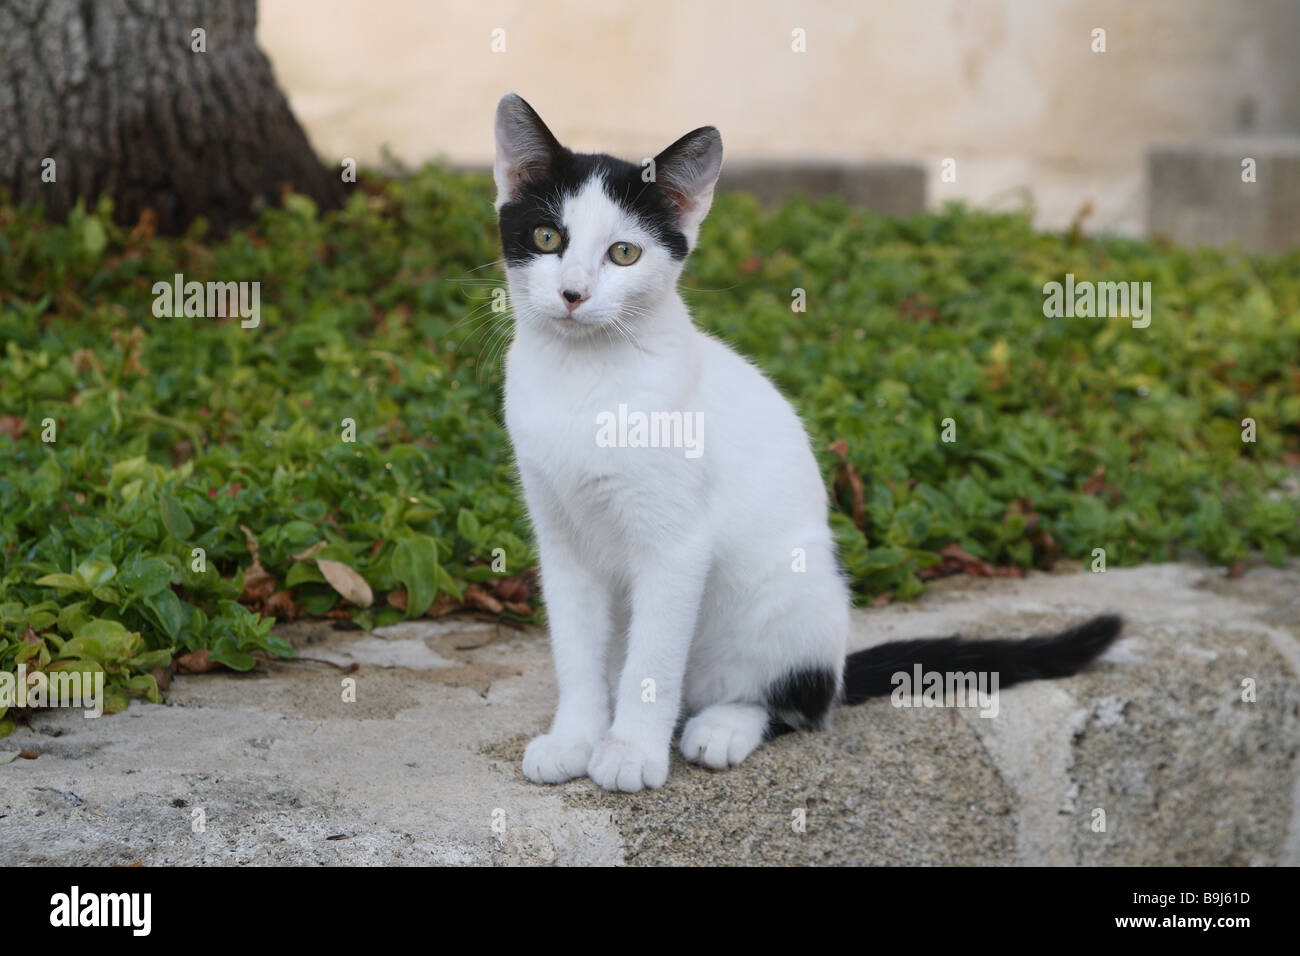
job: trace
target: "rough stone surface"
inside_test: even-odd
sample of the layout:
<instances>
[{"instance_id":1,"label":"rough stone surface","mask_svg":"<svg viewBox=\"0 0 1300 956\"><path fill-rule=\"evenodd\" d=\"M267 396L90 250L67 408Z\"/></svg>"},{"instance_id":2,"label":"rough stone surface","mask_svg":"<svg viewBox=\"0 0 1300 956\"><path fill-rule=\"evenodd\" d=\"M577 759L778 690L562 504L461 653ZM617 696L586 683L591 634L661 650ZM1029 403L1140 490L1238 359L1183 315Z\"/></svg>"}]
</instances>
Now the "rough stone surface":
<instances>
[{"instance_id":1,"label":"rough stone surface","mask_svg":"<svg viewBox=\"0 0 1300 956\"><path fill-rule=\"evenodd\" d=\"M740 161L725 164L718 185L718 190L742 190L754 193L763 203L775 203L799 194L816 199L839 197L852 205L885 215L906 216L923 212L925 208L926 174L924 167L917 163L868 162L858 163L816 162Z\"/></svg>"},{"instance_id":2,"label":"rough stone surface","mask_svg":"<svg viewBox=\"0 0 1300 956\"><path fill-rule=\"evenodd\" d=\"M1267 139L1252 138L1152 148L1148 157L1149 192L1148 231L1186 245L1239 246L1247 252L1268 253L1284 252L1300 245L1300 137ZM1255 182L1244 182L1242 162L1248 158L1255 160Z\"/></svg>"},{"instance_id":3,"label":"rough stone surface","mask_svg":"<svg viewBox=\"0 0 1300 956\"><path fill-rule=\"evenodd\" d=\"M995 718L970 709L904 709L884 699L839 711L827 733L784 736L761 749L738 769L719 774L675 762L665 789L636 795L606 794L584 779L552 788L529 785L518 770L523 747L548 721L555 691L544 636L465 622L411 623L371 635L315 623L285 629L302 658L251 674L177 677L163 705L135 704L124 714L88 721L75 712L43 712L0 744L0 752L29 748L40 757L0 765L0 864L380 864L606 863L991 864L1300 864L1300 790L1297 786L1300 704L1300 569L1255 569L1234 580L1217 569L1180 564L1003 579L949 578L913 604L856 612L854 645L945 633L1027 636L1102 610L1119 610L1130 620L1126 637L1094 669L1070 679L1003 690ZM356 703L342 701L343 679L356 679ZM1245 678L1256 681L1258 702L1241 701ZM1107 829L1093 830L1102 810Z\"/></svg>"}]
</instances>

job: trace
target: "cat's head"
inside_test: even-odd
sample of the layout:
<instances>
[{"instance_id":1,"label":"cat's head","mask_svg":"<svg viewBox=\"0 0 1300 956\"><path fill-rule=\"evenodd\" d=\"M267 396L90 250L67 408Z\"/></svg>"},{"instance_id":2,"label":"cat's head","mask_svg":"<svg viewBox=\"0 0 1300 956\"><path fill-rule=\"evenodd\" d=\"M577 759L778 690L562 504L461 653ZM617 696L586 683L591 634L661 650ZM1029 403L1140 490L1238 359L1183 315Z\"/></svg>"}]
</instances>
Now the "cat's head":
<instances>
[{"instance_id":1,"label":"cat's head","mask_svg":"<svg viewBox=\"0 0 1300 956\"><path fill-rule=\"evenodd\" d=\"M607 325L635 328L639 318L651 313L673 289L711 202L722 159L721 137L714 127L703 127L686 134L645 164L631 163L602 154L576 154L561 145L531 107L516 94L506 94L498 104L495 123L496 151L494 170L501 239L517 322L528 322L556 335L583 335Z\"/></svg>"}]
</instances>

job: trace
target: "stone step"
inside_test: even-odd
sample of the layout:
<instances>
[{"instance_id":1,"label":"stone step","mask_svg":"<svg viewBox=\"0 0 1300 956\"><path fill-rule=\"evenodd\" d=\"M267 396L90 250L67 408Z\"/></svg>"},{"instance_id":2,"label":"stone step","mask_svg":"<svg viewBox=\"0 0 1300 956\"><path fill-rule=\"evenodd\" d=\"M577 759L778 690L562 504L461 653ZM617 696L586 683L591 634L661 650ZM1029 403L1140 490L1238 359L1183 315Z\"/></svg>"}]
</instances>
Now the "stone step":
<instances>
[{"instance_id":1,"label":"stone step","mask_svg":"<svg viewBox=\"0 0 1300 956\"><path fill-rule=\"evenodd\" d=\"M1148 230L1154 236L1163 236L1183 245L1225 247L1234 245L1253 253L1281 253L1300 246L1300 137L1249 138L1153 147L1148 154L1149 201Z\"/></svg>"}]
</instances>

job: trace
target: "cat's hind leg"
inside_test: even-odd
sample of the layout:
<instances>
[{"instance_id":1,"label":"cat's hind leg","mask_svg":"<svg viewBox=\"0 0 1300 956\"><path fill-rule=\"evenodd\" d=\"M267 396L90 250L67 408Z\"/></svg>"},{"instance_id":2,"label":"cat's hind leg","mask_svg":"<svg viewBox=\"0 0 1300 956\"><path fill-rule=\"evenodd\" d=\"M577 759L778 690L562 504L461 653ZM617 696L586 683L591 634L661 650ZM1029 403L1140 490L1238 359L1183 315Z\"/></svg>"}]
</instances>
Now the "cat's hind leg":
<instances>
[{"instance_id":1,"label":"cat's hind leg","mask_svg":"<svg viewBox=\"0 0 1300 956\"><path fill-rule=\"evenodd\" d=\"M768 708L761 704L739 703L722 703L708 706L687 721L681 733L680 750L685 760L714 769L724 769L739 764L764 741L769 720Z\"/></svg>"}]
</instances>

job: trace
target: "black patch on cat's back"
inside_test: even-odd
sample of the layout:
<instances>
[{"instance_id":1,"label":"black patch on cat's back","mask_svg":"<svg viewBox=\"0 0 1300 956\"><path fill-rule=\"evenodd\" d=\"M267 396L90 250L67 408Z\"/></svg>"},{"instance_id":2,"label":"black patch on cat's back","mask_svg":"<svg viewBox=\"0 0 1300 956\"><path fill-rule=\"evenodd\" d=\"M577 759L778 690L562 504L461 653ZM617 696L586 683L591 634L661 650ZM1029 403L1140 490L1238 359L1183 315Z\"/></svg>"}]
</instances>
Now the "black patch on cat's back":
<instances>
[{"instance_id":1,"label":"black patch on cat's back","mask_svg":"<svg viewBox=\"0 0 1300 956\"><path fill-rule=\"evenodd\" d=\"M839 675L830 668L807 668L789 672L770 685L765 696L770 719L767 736L772 737L796 730L820 727L839 693Z\"/></svg>"},{"instance_id":2,"label":"black patch on cat's back","mask_svg":"<svg viewBox=\"0 0 1300 956\"><path fill-rule=\"evenodd\" d=\"M577 154L566 149L552 156L548 176L521 184L517 196L501 207L499 225L504 257L509 265L520 265L543 253L536 249L532 236L538 226L548 224L560 228L562 241L558 254L563 256L569 240L565 224L556 220L566 198L576 194L594 176L601 175L606 194L636 218L669 252L674 260L684 259L689 251L686 239L677 226L677 211L656 182L642 182L642 167L604 154Z\"/></svg>"}]
</instances>

